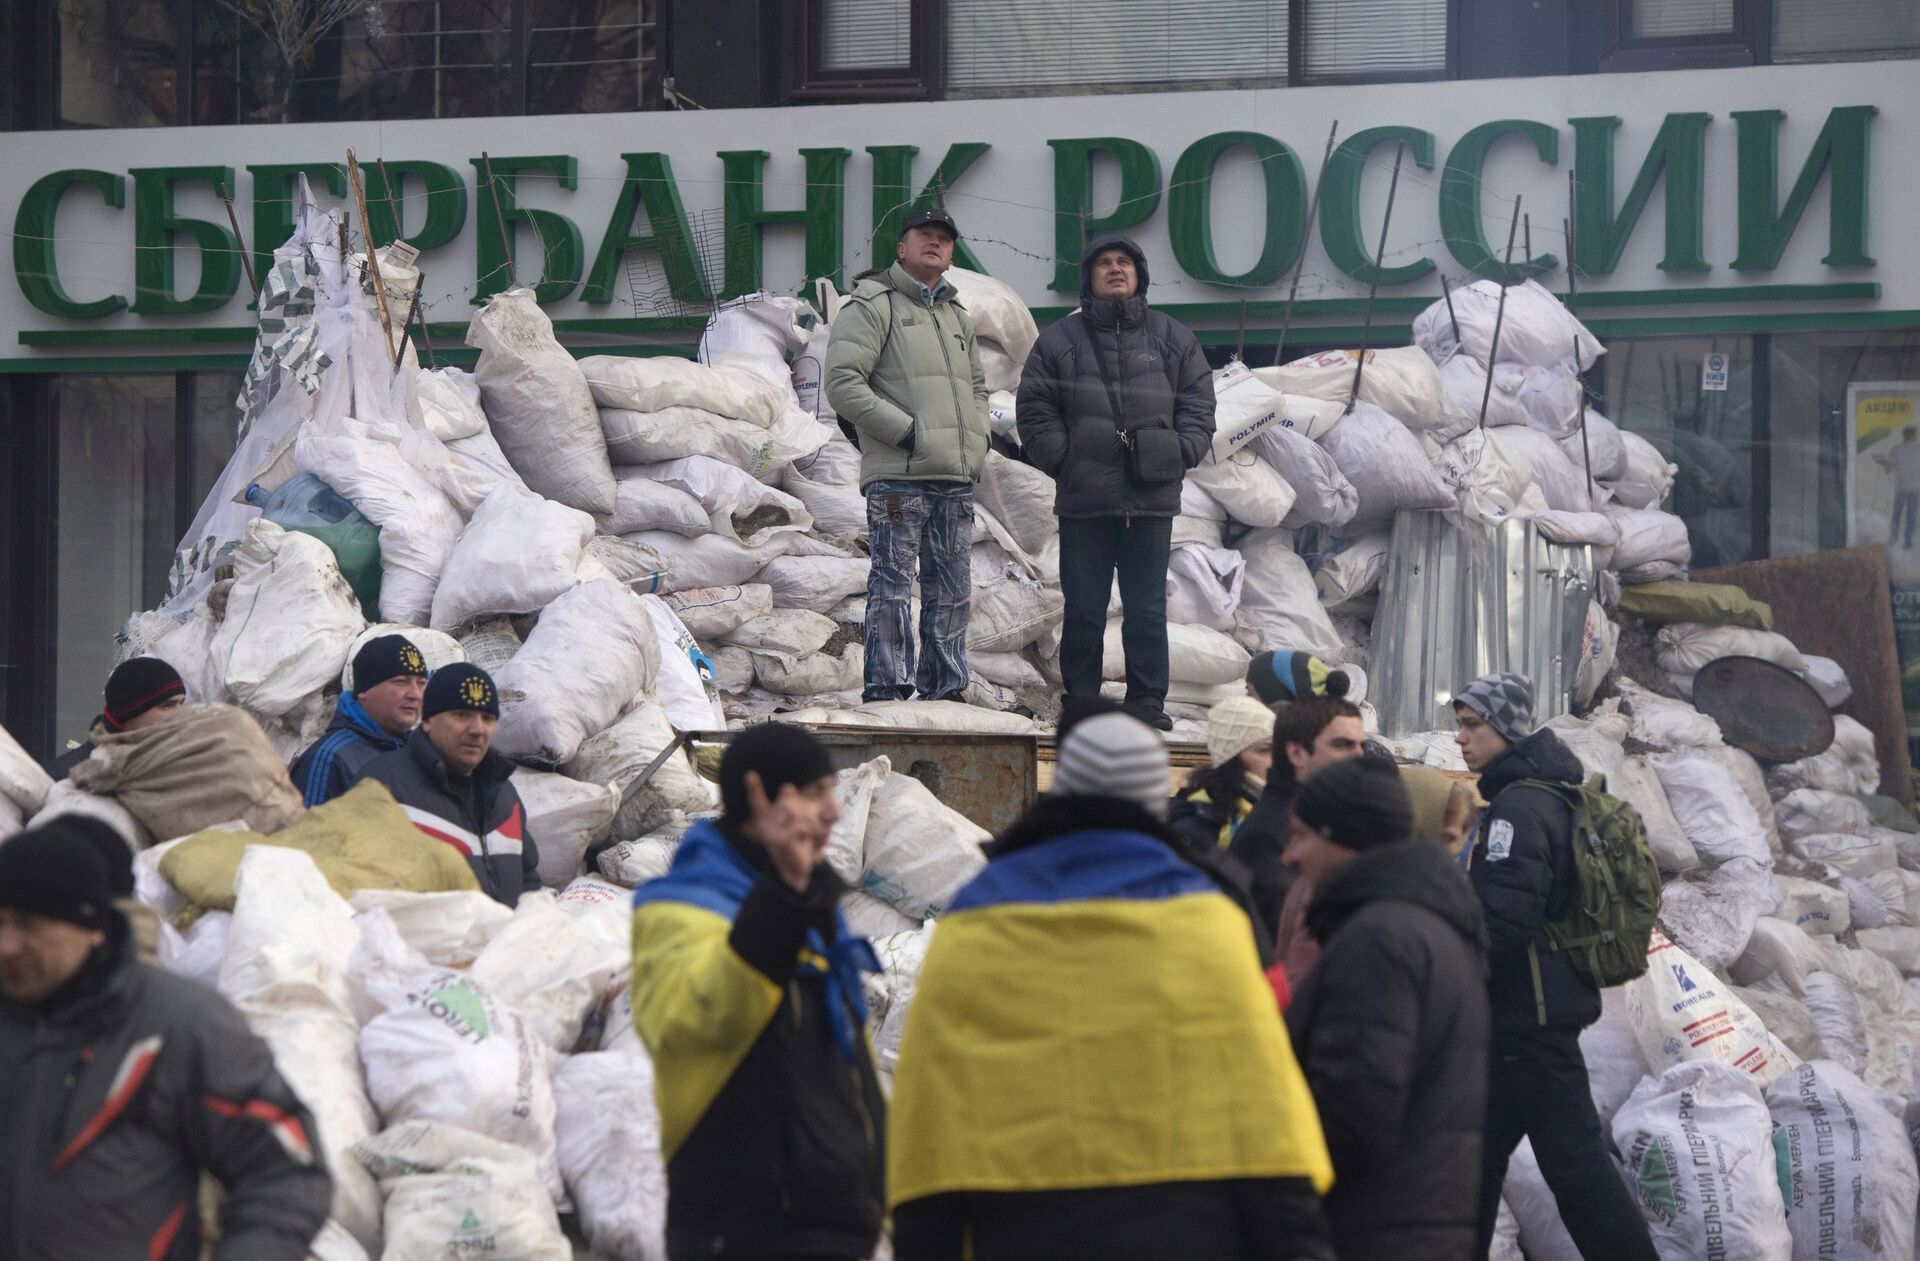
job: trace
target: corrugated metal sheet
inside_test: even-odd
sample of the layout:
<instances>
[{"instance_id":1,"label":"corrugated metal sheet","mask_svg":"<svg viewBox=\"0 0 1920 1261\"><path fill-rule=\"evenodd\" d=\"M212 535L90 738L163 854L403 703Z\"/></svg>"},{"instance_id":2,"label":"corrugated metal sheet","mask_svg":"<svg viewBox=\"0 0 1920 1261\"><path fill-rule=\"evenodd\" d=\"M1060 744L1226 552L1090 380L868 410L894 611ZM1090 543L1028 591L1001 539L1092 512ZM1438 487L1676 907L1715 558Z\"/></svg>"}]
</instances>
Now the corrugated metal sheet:
<instances>
[{"instance_id":1,"label":"corrugated metal sheet","mask_svg":"<svg viewBox=\"0 0 1920 1261\"><path fill-rule=\"evenodd\" d=\"M1465 682L1492 671L1514 671L1533 679L1540 720L1567 713L1594 576L1590 548L1549 544L1525 521L1510 521L1484 530L1462 531L1439 512L1399 512L1371 641L1371 696L1384 736L1399 737L1453 726L1449 699Z\"/></svg>"}]
</instances>

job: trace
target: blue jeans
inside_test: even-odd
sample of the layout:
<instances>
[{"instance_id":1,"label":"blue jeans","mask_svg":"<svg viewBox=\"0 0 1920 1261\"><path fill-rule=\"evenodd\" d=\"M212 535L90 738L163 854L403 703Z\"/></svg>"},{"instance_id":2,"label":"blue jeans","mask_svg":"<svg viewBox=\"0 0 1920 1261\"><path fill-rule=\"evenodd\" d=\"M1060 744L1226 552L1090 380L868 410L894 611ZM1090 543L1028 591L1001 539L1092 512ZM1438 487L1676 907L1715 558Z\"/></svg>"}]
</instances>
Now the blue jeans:
<instances>
[{"instance_id":1,"label":"blue jeans","mask_svg":"<svg viewBox=\"0 0 1920 1261\"><path fill-rule=\"evenodd\" d=\"M864 637L865 663L864 701L908 699L917 687L921 699L953 699L968 686L966 644L971 592L970 553L974 513L971 483L880 480L866 488L871 563ZM910 596L917 570L922 605L917 669Z\"/></svg>"}]
</instances>

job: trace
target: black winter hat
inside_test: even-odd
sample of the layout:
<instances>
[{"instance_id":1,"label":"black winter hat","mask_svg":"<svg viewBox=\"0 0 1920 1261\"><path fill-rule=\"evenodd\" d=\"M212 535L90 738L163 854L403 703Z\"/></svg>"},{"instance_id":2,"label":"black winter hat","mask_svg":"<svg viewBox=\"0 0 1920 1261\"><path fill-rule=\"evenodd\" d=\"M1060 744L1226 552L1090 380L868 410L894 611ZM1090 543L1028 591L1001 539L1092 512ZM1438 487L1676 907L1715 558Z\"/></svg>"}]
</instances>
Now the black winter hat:
<instances>
[{"instance_id":1,"label":"black winter hat","mask_svg":"<svg viewBox=\"0 0 1920 1261\"><path fill-rule=\"evenodd\" d=\"M180 674L171 665L156 657L141 656L129 659L115 668L105 684L103 718L104 726L113 731L123 730L127 722L149 711L172 696L185 696L185 686Z\"/></svg>"},{"instance_id":2,"label":"black winter hat","mask_svg":"<svg viewBox=\"0 0 1920 1261\"><path fill-rule=\"evenodd\" d=\"M787 783L803 787L835 772L824 745L805 729L789 724L767 722L742 731L730 740L720 762L719 775L723 819L732 822L744 822L751 814L746 783L747 772L757 772L770 802Z\"/></svg>"},{"instance_id":3,"label":"black winter hat","mask_svg":"<svg viewBox=\"0 0 1920 1261\"><path fill-rule=\"evenodd\" d=\"M132 853L123 840L103 823L64 816L0 842L0 909L39 915L90 929L107 930L115 915L114 899L132 894Z\"/></svg>"},{"instance_id":4,"label":"black winter hat","mask_svg":"<svg viewBox=\"0 0 1920 1261\"><path fill-rule=\"evenodd\" d=\"M1317 772L1301 786L1293 808L1299 820L1342 847L1358 851L1407 840L1412 832L1412 807L1396 765L1388 758L1367 755L1340 761Z\"/></svg>"},{"instance_id":5,"label":"black winter hat","mask_svg":"<svg viewBox=\"0 0 1920 1261\"><path fill-rule=\"evenodd\" d=\"M364 644L354 656L352 663L353 691L360 693L396 677L410 676L426 679L429 675L424 656L410 640L397 633L377 637Z\"/></svg>"},{"instance_id":6,"label":"black winter hat","mask_svg":"<svg viewBox=\"0 0 1920 1261\"><path fill-rule=\"evenodd\" d=\"M899 235L903 237L912 229L918 227L939 227L947 231L952 239L958 241L960 234L956 222L944 208L928 208L909 214L903 219Z\"/></svg>"},{"instance_id":7,"label":"black winter hat","mask_svg":"<svg viewBox=\"0 0 1920 1261\"><path fill-rule=\"evenodd\" d=\"M464 662L456 662L443 667L431 675L424 695L422 710L423 722L441 713L460 710L473 710L498 717L500 713L497 687L489 674L479 666Z\"/></svg>"}]
</instances>

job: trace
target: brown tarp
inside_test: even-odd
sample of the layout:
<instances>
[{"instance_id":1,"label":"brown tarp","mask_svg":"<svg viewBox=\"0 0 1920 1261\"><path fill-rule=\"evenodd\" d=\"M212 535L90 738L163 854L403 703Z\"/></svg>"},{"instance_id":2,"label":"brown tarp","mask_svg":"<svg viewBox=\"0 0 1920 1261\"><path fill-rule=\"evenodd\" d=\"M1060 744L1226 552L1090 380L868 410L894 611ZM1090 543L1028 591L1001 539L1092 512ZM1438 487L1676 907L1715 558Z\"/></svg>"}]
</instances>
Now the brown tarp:
<instances>
[{"instance_id":1,"label":"brown tarp","mask_svg":"<svg viewBox=\"0 0 1920 1261\"><path fill-rule=\"evenodd\" d=\"M1853 717L1873 732L1881 768L1880 792L1913 809L1914 799L1899 658L1895 640L1889 577L1884 546L1872 545L1811 555L1749 562L1693 572L1696 581L1733 584L1771 605L1776 629L1804 652L1832 658L1840 664L1852 685L1852 697L1839 711Z\"/></svg>"}]
</instances>

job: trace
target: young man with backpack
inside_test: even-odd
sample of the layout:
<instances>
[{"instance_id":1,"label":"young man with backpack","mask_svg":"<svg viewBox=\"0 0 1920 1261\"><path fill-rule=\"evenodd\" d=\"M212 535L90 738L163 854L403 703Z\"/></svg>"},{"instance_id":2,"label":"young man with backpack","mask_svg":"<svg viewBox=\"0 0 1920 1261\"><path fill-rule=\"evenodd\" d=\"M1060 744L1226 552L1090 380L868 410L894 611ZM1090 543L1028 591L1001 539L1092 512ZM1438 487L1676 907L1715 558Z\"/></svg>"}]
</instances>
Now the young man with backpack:
<instances>
[{"instance_id":1,"label":"young man with backpack","mask_svg":"<svg viewBox=\"0 0 1920 1261\"><path fill-rule=\"evenodd\" d=\"M1658 1261L1649 1233L1610 1154L1594 1104L1578 1034L1601 1015L1600 989L1644 972L1647 941L1658 904L1658 876L1637 814L1604 792L1600 778L1588 783L1578 758L1548 729L1535 730L1533 684L1518 673L1494 673L1472 681L1453 698L1458 745L1468 769L1480 775L1480 795L1489 802L1470 843L1469 876L1483 907L1489 940L1488 973L1493 1030L1476 1257L1486 1257L1511 1153L1528 1137L1569 1234L1586 1261ZM1617 896L1594 896L1611 881Z\"/></svg>"}]
</instances>

